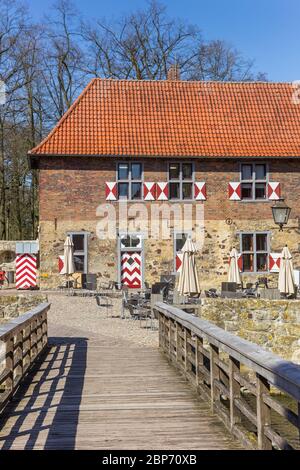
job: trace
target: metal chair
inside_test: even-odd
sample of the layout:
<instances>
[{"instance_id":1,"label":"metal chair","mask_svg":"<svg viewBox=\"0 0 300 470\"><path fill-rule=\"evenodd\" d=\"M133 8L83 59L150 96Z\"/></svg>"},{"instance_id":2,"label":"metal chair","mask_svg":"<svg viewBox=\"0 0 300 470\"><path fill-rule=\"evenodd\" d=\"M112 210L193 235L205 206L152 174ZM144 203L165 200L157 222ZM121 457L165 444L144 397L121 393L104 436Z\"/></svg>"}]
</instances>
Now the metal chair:
<instances>
[{"instance_id":1,"label":"metal chair","mask_svg":"<svg viewBox=\"0 0 300 470\"><path fill-rule=\"evenodd\" d=\"M108 298L106 295L99 293L97 293L96 298L96 302L99 308L100 307L106 307L106 315L108 318L108 313L109 309ZM103 305L101 302L102 298L105 302Z\"/></svg>"},{"instance_id":2,"label":"metal chair","mask_svg":"<svg viewBox=\"0 0 300 470\"><path fill-rule=\"evenodd\" d=\"M130 314L133 320L139 320L140 322L140 328L142 325L142 320L146 320L146 326L147 328L147 323L150 318L151 324L151 330L152 328L152 319L151 310L149 306L143 305L133 305L133 304L129 302L128 306Z\"/></svg>"}]
</instances>

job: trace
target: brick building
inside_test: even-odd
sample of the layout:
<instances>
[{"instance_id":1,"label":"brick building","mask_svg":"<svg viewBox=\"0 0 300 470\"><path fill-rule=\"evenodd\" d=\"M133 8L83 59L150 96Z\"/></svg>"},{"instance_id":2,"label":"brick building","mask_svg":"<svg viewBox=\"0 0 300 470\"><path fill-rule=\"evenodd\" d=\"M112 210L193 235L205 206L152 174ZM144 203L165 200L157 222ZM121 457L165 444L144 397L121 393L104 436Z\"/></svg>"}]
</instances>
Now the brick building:
<instances>
[{"instance_id":1,"label":"brick building","mask_svg":"<svg viewBox=\"0 0 300 470\"><path fill-rule=\"evenodd\" d=\"M135 81L94 79L83 92L49 135L29 154L32 167L40 170L40 281L42 287L54 287L60 283L58 259L63 253L63 242L68 233L73 237L77 271L97 274L99 278L123 282L136 287L159 279L159 274L180 269L180 249L186 236L204 235L197 257L201 287L218 286L227 278L228 258L231 247L235 246L240 253L240 265L244 279L254 281L260 275L265 274L276 282L276 256L287 242L294 257L295 266L300 265L299 245L300 131L300 105L295 104L293 98L294 89L291 84L261 83L189 82L177 80L155 81ZM281 233L272 220L271 206L281 193L292 210L288 226ZM170 237L153 236L141 222L137 208L147 211L150 222L166 224ZM108 238L101 230L105 209L111 215L117 213L117 221ZM189 224L182 226L172 211L174 207L190 210ZM124 227L118 216L127 201L128 227ZM154 217L151 211L161 205L170 209L170 214L162 212Z\"/></svg>"}]
</instances>

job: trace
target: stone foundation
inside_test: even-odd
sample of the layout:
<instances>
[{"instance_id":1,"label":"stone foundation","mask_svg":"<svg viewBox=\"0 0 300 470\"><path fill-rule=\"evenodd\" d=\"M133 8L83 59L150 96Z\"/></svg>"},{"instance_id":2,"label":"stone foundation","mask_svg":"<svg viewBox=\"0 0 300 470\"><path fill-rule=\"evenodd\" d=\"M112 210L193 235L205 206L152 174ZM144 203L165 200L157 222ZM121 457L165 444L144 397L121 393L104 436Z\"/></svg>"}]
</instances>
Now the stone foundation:
<instances>
[{"instance_id":1,"label":"stone foundation","mask_svg":"<svg viewBox=\"0 0 300 470\"><path fill-rule=\"evenodd\" d=\"M202 299L202 305L199 314L200 317L213 323L220 327L245 339L258 344L266 349L271 351L284 358L300 364L300 301L294 300L289 301L285 300L239 299L208 299Z\"/></svg>"},{"instance_id":2,"label":"stone foundation","mask_svg":"<svg viewBox=\"0 0 300 470\"><path fill-rule=\"evenodd\" d=\"M236 247L240 251L238 231L270 231L270 238L271 252L279 253L287 242L292 255L295 269L300 266L300 256L298 248L299 237L296 227L297 220L291 220L288 227L281 233L275 226L272 219L259 221L251 220L235 220L229 225L223 220L209 220L205 221L203 246L197 255L197 265L202 290L213 287L220 289L222 282L227 280L229 254L232 247ZM118 263L117 240L100 240L96 234L96 227L97 221L95 216L95 220L81 221L63 221L59 220L55 223L50 221L40 222L40 261L39 280L41 288L57 288L62 282L62 278L58 272L58 257L64 253L64 242L68 231L86 231L90 233L88 241L88 272L97 274L99 280L118 280ZM151 284L159 280L160 274L172 272L174 265L174 255L173 238L166 240L145 239L144 244L144 280ZM255 274L242 274L242 279L244 283L250 282L255 283L259 275ZM278 279L278 274L266 273L271 287L277 287Z\"/></svg>"}]
</instances>

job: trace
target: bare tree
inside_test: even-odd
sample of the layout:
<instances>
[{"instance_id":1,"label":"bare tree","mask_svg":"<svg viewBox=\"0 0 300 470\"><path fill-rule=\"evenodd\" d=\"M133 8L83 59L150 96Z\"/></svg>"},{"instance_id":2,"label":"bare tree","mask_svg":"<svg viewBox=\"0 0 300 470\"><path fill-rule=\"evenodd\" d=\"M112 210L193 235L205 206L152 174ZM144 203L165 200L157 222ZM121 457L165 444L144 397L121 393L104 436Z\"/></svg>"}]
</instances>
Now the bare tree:
<instances>
[{"instance_id":1,"label":"bare tree","mask_svg":"<svg viewBox=\"0 0 300 470\"><path fill-rule=\"evenodd\" d=\"M54 112L53 119L60 119L72 103L84 84L82 69L82 60L83 56L77 40L78 34L76 22L78 17L76 10L70 0L59 0L54 7L55 17L47 19L45 44L43 62L43 78L51 104L51 108Z\"/></svg>"},{"instance_id":2,"label":"bare tree","mask_svg":"<svg viewBox=\"0 0 300 470\"><path fill-rule=\"evenodd\" d=\"M246 81L253 80L257 78L262 79L266 78L262 75L255 76L253 69L254 61L243 58L240 52L225 42L220 40L214 40L199 45L197 52L190 64L189 79L197 80L240 81Z\"/></svg>"},{"instance_id":3,"label":"bare tree","mask_svg":"<svg viewBox=\"0 0 300 470\"><path fill-rule=\"evenodd\" d=\"M13 0L0 0L0 9L1 13L0 20L0 80L4 82L6 86L6 103L0 106L0 238L4 238L7 236L6 211L6 188L5 167L6 149L5 145L6 139L6 133L10 126L10 122L13 110L16 106L18 91L23 87L23 78L19 68L15 53L19 38L24 33L26 18L26 9Z\"/></svg>"},{"instance_id":4,"label":"bare tree","mask_svg":"<svg viewBox=\"0 0 300 470\"><path fill-rule=\"evenodd\" d=\"M88 46L89 60L85 66L85 71L94 76L124 79L166 79L169 65L175 61L184 69L188 61L192 60L196 53L194 45L200 40L200 31L195 27L178 20L169 19L166 14L166 8L153 0L145 11L138 11L122 18L115 24L109 24L104 20L99 20L94 24L82 23L82 35Z\"/></svg>"}]
</instances>

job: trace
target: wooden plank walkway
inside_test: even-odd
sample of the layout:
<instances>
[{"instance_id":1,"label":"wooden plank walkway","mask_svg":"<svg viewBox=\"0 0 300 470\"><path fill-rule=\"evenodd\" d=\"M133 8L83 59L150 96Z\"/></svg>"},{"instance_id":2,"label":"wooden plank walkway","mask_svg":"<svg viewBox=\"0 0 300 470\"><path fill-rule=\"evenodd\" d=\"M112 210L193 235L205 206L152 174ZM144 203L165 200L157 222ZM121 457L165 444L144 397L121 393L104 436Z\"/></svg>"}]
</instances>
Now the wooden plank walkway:
<instances>
[{"instance_id":1,"label":"wooden plank walkway","mask_svg":"<svg viewBox=\"0 0 300 470\"><path fill-rule=\"evenodd\" d=\"M91 334L85 331L60 327L55 328L55 337L50 338L51 347L44 361L25 380L0 419L0 449L157 449L240 449L240 445L233 439L218 418L212 415L207 405L196 396L188 384L159 351L153 348L133 345L119 338Z\"/></svg>"}]
</instances>

